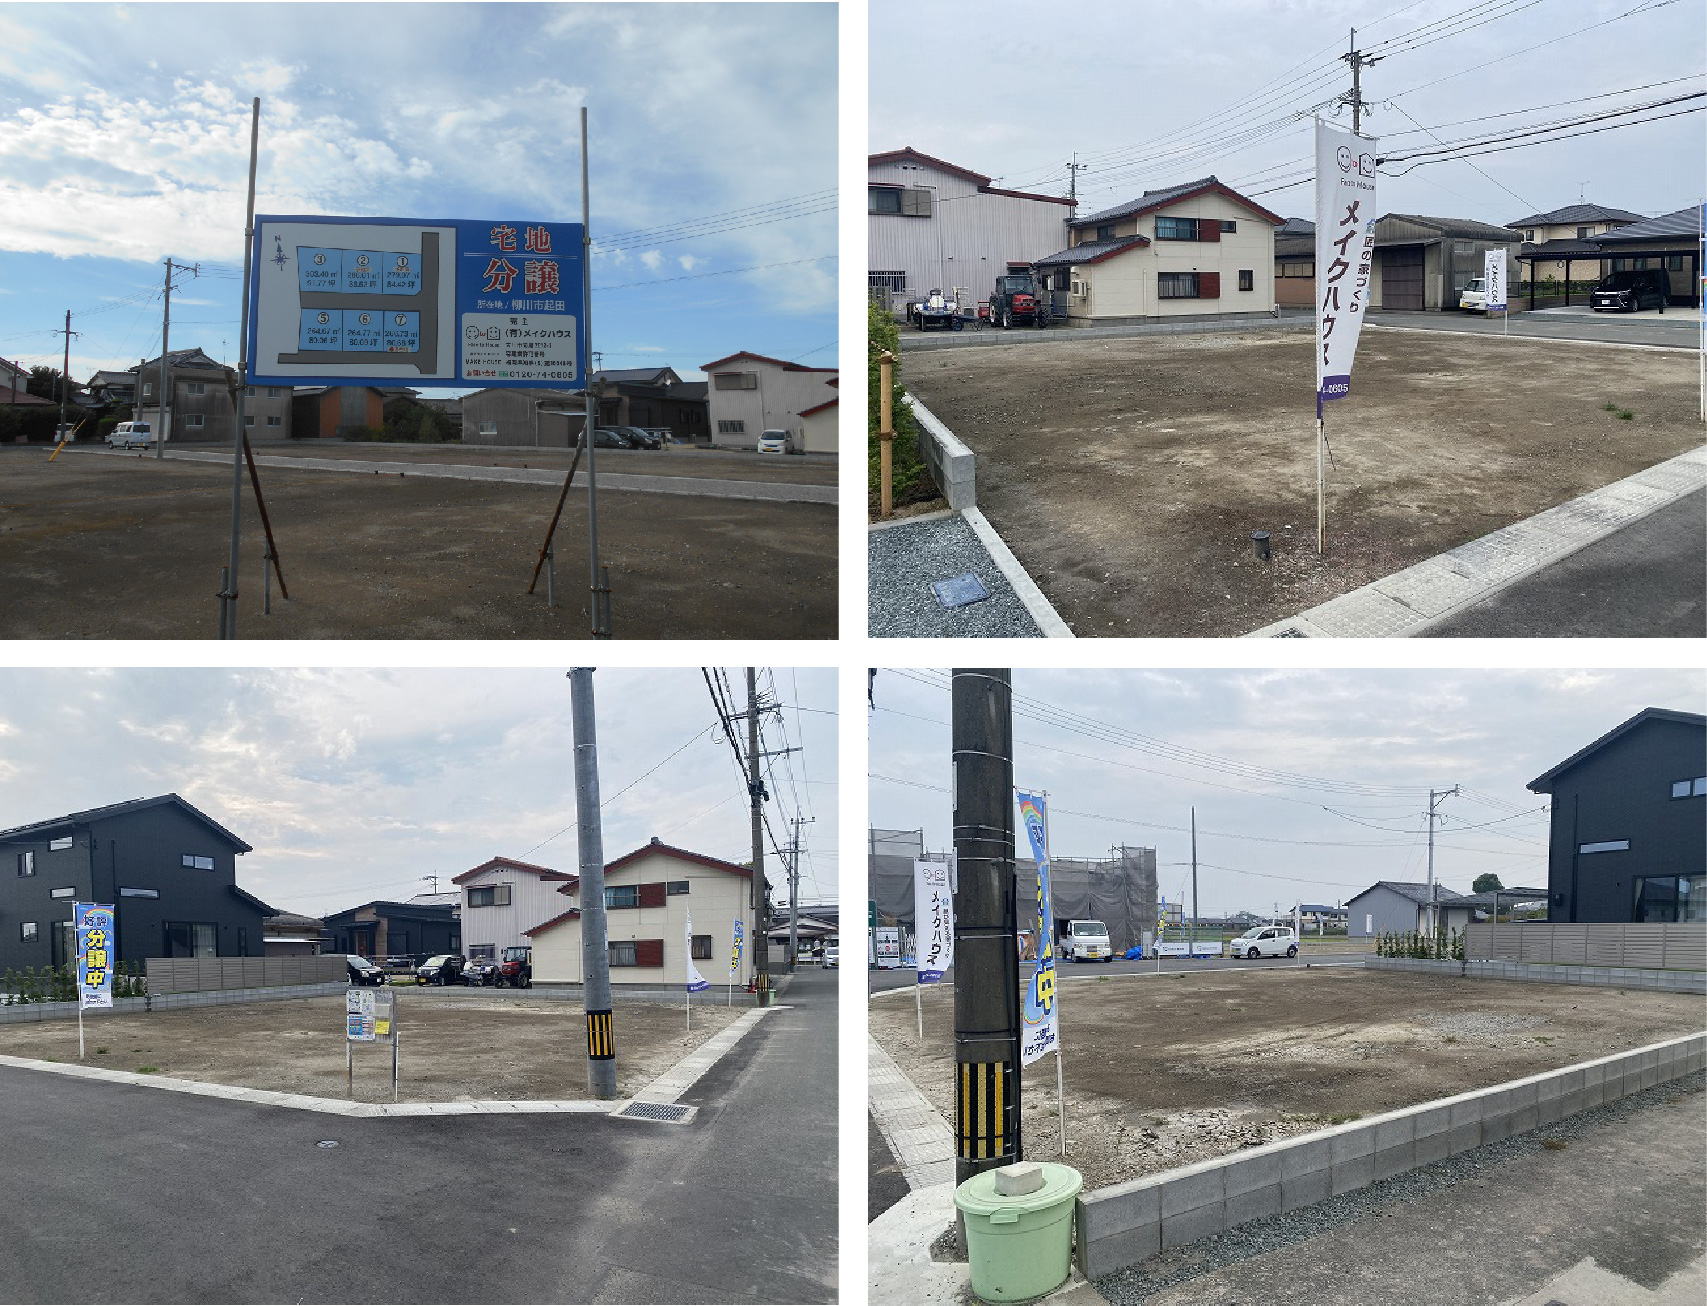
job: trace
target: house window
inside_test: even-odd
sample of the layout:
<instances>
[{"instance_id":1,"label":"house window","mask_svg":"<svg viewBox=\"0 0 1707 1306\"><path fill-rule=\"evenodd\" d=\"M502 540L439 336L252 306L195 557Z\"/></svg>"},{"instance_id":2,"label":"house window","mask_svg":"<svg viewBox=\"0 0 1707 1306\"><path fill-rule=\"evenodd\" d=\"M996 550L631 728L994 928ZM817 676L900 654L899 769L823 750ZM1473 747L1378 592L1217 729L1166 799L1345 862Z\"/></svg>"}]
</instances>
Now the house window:
<instances>
[{"instance_id":1,"label":"house window","mask_svg":"<svg viewBox=\"0 0 1707 1306\"><path fill-rule=\"evenodd\" d=\"M692 937L691 957L696 960L712 958L713 953L712 935L696 935Z\"/></svg>"},{"instance_id":2,"label":"house window","mask_svg":"<svg viewBox=\"0 0 1707 1306\"><path fill-rule=\"evenodd\" d=\"M1669 923L1707 920L1707 876L1680 876L1638 877L1634 882L1635 899L1632 920L1638 923Z\"/></svg>"},{"instance_id":3,"label":"house window","mask_svg":"<svg viewBox=\"0 0 1707 1306\"><path fill-rule=\"evenodd\" d=\"M1238 290L1247 292L1254 290L1254 270L1240 270L1238 274Z\"/></svg>"},{"instance_id":4,"label":"house window","mask_svg":"<svg viewBox=\"0 0 1707 1306\"><path fill-rule=\"evenodd\" d=\"M1315 274L1314 261L1306 262L1290 262L1280 265L1280 276L1284 278L1313 278Z\"/></svg>"},{"instance_id":5,"label":"house window","mask_svg":"<svg viewBox=\"0 0 1707 1306\"><path fill-rule=\"evenodd\" d=\"M17 874L21 877L36 875L35 854L33 850L17 853Z\"/></svg>"},{"instance_id":6,"label":"house window","mask_svg":"<svg viewBox=\"0 0 1707 1306\"><path fill-rule=\"evenodd\" d=\"M72 837L63 837L49 841L48 847L50 851L59 851L72 848L74 841Z\"/></svg>"},{"instance_id":7,"label":"house window","mask_svg":"<svg viewBox=\"0 0 1707 1306\"><path fill-rule=\"evenodd\" d=\"M121 886L118 890L118 895L122 898L159 899L160 895L158 890L150 888L126 887Z\"/></svg>"},{"instance_id":8,"label":"house window","mask_svg":"<svg viewBox=\"0 0 1707 1306\"><path fill-rule=\"evenodd\" d=\"M36 941L39 937L39 927L37 922L29 921L20 922L21 936L21 942L29 942Z\"/></svg>"},{"instance_id":9,"label":"house window","mask_svg":"<svg viewBox=\"0 0 1707 1306\"><path fill-rule=\"evenodd\" d=\"M255 416L252 414L245 414L244 423L245 427L253 427L255 424Z\"/></svg>"},{"instance_id":10,"label":"house window","mask_svg":"<svg viewBox=\"0 0 1707 1306\"><path fill-rule=\"evenodd\" d=\"M278 427L282 425L282 416L277 415L267 416L267 427Z\"/></svg>"},{"instance_id":11,"label":"house window","mask_svg":"<svg viewBox=\"0 0 1707 1306\"><path fill-rule=\"evenodd\" d=\"M868 187L868 214L930 217L932 209L932 195L928 189L916 188L899 188L888 186L873 185Z\"/></svg>"},{"instance_id":12,"label":"house window","mask_svg":"<svg viewBox=\"0 0 1707 1306\"><path fill-rule=\"evenodd\" d=\"M1525 242L1533 243L1536 239L1536 234L1534 229L1525 229L1524 238Z\"/></svg>"},{"instance_id":13,"label":"house window","mask_svg":"<svg viewBox=\"0 0 1707 1306\"><path fill-rule=\"evenodd\" d=\"M1686 266L1686 255L1667 255L1664 260L1664 268L1669 271L1684 271Z\"/></svg>"},{"instance_id":14,"label":"house window","mask_svg":"<svg viewBox=\"0 0 1707 1306\"><path fill-rule=\"evenodd\" d=\"M1198 219L1158 216L1156 220L1156 239L1161 240L1175 240L1194 241L1198 239Z\"/></svg>"},{"instance_id":15,"label":"house window","mask_svg":"<svg viewBox=\"0 0 1707 1306\"><path fill-rule=\"evenodd\" d=\"M869 271L868 276L868 287L872 289L880 289L898 293L906 288L906 271Z\"/></svg>"},{"instance_id":16,"label":"house window","mask_svg":"<svg viewBox=\"0 0 1707 1306\"><path fill-rule=\"evenodd\" d=\"M200 428L204 426L204 416L201 414L191 414L186 416L185 420L188 427L195 428Z\"/></svg>"},{"instance_id":17,"label":"house window","mask_svg":"<svg viewBox=\"0 0 1707 1306\"><path fill-rule=\"evenodd\" d=\"M758 378L756 372L720 372L713 375L714 388L720 390L752 390L758 388Z\"/></svg>"},{"instance_id":18,"label":"house window","mask_svg":"<svg viewBox=\"0 0 1707 1306\"><path fill-rule=\"evenodd\" d=\"M165 957L217 957L217 926L213 923L187 922L164 922Z\"/></svg>"},{"instance_id":19,"label":"house window","mask_svg":"<svg viewBox=\"0 0 1707 1306\"><path fill-rule=\"evenodd\" d=\"M1095 239L1099 242L1112 241L1116 239L1116 229L1114 224L1105 224L1097 226Z\"/></svg>"},{"instance_id":20,"label":"house window","mask_svg":"<svg viewBox=\"0 0 1707 1306\"><path fill-rule=\"evenodd\" d=\"M267 398L278 398L282 396L283 392L283 387L267 387Z\"/></svg>"},{"instance_id":21,"label":"house window","mask_svg":"<svg viewBox=\"0 0 1707 1306\"><path fill-rule=\"evenodd\" d=\"M690 890L691 881L666 882L667 895L671 896L676 895L688 894Z\"/></svg>"},{"instance_id":22,"label":"house window","mask_svg":"<svg viewBox=\"0 0 1707 1306\"><path fill-rule=\"evenodd\" d=\"M245 394L247 398L252 398L256 396L256 387L252 386L247 386L245 390Z\"/></svg>"},{"instance_id":23,"label":"house window","mask_svg":"<svg viewBox=\"0 0 1707 1306\"><path fill-rule=\"evenodd\" d=\"M640 885L627 885L625 886L607 886L605 890L605 904L608 909L617 909L638 908L640 904Z\"/></svg>"},{"instance_id":24,"label":"house window","mask_svg":"<svg viewBox=\"0 0 1707 1306\"><path fill-rule=\"evenodd\" d=\"M183 867L201 870L214 870L214 859L208 856L185 853L181 856L181 863Z\"/></svg>"},{"instance_id":25,"label":"house window","mask_svg":"<svg viewBox=\"0 0 1707 1306\"><path fill-rule=\"evenodd\" d=\"M1199 273L1163 272L1158 275L1158 293L1160 299L1199 298Z\"/></svg>"},{"instance_id":26,"label":"house window","mask_svg":"<svg viewBox=\"0 0 1707 1306\"><path fill-rule=\"evenodd\" d=\"M236 938L237 956L244 957L249 956L248 945L248 932L247 927L239 926L236 932Z\"/></svg>"},{"instance_id":27,"label":"house window","mask_svg":"<svg viewBox=\"0 0 1707 1306\"><path fill-rule=\"evenodd\" d=\"M1593 234L1593 230L1592 226L1580 226L1576 228L1576 239L1581 240L1586 240Z\"/></svg>"},{"instance_id":28,"label":"house window","mask_svg":"<svg viewBox=\"0 0 1707 1306\"><path fill-rule=\"evenodd\" d=\"M205 394L206 390L205 382L184 382L184 387L186 394L198 396Z\"/></svg>"},{"instance_id":29,"label":"house window","mask_svg":"<svg viewBox=\"0 0 1707 1306\"><path fill-rule=\"evenodd\" d=\"M478 431L480 435L487 436L495 436L498 432L498 425L496 421L483 421L479 423Z\"/></svg>"},{"instance_id":30,"label":"house window","mask_svg":"<svg viewBox=\"0 0 1707 1306\"><path fill-rule=\"evenodd\" d=\"M901 211L901 192L899 188L872 186L868 188L868 214L890 214L899 215Z\"/></svg>"},{"instance_id":31,"label":"house window","mask_svg":"<svg viewBox=\"0 0 1707 1306\"><path fill-rule=\"evenodd\" d=\"M1629 840L1619 840L1580 844L1579 853L1584 855L1598 853L1629 850L1630 845Z\"/></svg>"},{"instance_id":32,"label":"house window","mask_svg":"<svg viewBox=\"0 0 1707 1306\"><path fill-rule=\"evenodd\" d=\"M1707 777L1673 782L1671 786L1671 798L1676 799L1707 795Z\"/></svg>"},{"instance_id":33,"label":"house window","mask_svg":"<svg viewBox=\"0 0 1707 1306\"><path fill-rule=\"evenodd\" d=\"M148 397L152 395L153 391L153 382L144 382L142 390L143 397Z\"/></svg>"},{"instance_id":34,"label":"house window","mask_svg":"<svg viewBox=\"0 0 1707 1306\"><path fill-rule=\"evenodd\" d=\"M75 898L76 890L75 886L66 886L64 887L55 888L50 891L50 898L57 899Z\"/></svg>"},{"instance_id":35,"label":"house window","mask_svg":"<svg viewBox=\"0 0 1707 1306\"><path fill-rule=\"evenodd\" d=\"M718 434L739 434L744 432L744 420L718 420Z\"/></svg>"},{"instance_id":36,"label":"house window","mask_svg":"<svg viewBox=\"0 0 1707 1306\"><path fill-rule=\"evenodd\" d=\"M631 940L624 942L612 942L608 944L609 964L612 968L621 967L633 967L638 965L636 942Z\"/></svg>"},{"instance_id":37,"label":"house window","mask_svg":"<svg viewBox=\"0 0 1707 1306\"><path fill-rule=\"evenodd\" d=\"M1220 232L1224 234L1233 234L1237 232L1237 222L1233 220L1221 220L1219 223Z\"/></svg>"},{"instance_id":38,"label":"house window","mask_svg":"<svg viewBox=\"0 0 1707 1306\"><path fill-rule=\"evenodd\" d=\"M512 905L512 886L508 884L493 885L469 888L467 892L468 906L471 908Z\"/></svg>"}]
</instances>

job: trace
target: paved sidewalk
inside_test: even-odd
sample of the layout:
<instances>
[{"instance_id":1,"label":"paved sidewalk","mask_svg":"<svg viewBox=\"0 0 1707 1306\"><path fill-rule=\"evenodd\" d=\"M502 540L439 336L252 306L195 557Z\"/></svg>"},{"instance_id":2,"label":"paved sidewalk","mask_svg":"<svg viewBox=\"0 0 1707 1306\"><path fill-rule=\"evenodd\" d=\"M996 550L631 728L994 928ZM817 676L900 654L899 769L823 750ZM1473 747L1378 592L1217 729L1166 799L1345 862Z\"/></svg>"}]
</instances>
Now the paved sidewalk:
<instances>
[{"instance_id":1,"label":"paved sidewalk","mask_svg":"<svg viewBox=\"0 0 1707 1306\"><path fill-rule=\"evenodd\" d=\"M1590 493L1475 540L1291 617L1251 632L1246 638L1407 637L1426 633L1434 626L1557 564L1707 487L1707 446L1702 446ZM1618 634L1637 637L1656 633L1646 611L1625 615ZM1551 635L1567 632L1531 630L1524 634Z\"/></svg>"}]
</instances>

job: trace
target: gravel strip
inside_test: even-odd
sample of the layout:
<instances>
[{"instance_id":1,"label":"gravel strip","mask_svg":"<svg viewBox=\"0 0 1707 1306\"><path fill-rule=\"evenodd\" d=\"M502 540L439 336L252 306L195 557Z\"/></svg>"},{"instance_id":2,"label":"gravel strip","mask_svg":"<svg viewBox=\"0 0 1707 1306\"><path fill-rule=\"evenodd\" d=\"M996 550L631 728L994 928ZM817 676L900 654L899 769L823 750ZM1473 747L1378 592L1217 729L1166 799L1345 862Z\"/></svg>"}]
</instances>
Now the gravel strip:
<instances>
[{"instance_id":1,"label":"gravel strip","mask_svg":"<svg viewBox=\"0 0 1707 1306\"><path fill-rule=\"evenodd\" d=\"M966 521L958 515L880 529L868 533L868 634L875 638L987 637L1042 637L1042 633ZM942 608L931 591L931 583L971 572L991 593L990 598L957 609Z\"/></svg>"},{"instance_id":2,"label":"gravel strip","mask_svg":"<svg viewBox=\"0 0 1707 1306\"><path fill-rule=\"evenodd\" d=\"M1707 1074L1699 1074L1666 1083L1519 1135L1390 1178L1311 1206L1246 1224L1093 1281L1095 1287L1112 1306L1136 1306L1160 1292L1243 1261L1297 1243L1459 1183L1542 1148L1544 1141L1566 1142L1602 1125L1631 1117L1662 1102L1707 1091Z\"/></svg>"}]
</instances>

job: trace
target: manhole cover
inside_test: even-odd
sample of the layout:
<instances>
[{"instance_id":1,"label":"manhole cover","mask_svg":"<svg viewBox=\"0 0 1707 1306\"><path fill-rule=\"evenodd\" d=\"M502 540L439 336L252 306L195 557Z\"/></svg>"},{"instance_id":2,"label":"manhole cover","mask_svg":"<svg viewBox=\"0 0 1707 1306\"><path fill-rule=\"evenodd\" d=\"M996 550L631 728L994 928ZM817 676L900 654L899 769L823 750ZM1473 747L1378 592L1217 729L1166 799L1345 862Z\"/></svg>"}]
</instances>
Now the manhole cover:
<instances>
[{"instance_id":1,"label":"manhole cover","mask_svg":"<svg viewBox=\"0 0 1707 1306\"><path fill-rule=\"evenodd\" d=\"M684 1105L643 1102L631 1103L615 1115L624 1118L637 1119L668 1123L683 1123L694 1114L696 1108Z\"/></svg>"},{"instance_id":2,"label":"manhole cover","mask_svg":"<svg viewBox=\"0 0 1707 1306\"><path fill-rule=\"evenodd\" d=\"M946 608L954 608L982 601L990 597L990 592L974 574L968 573L961 576L935 582L931 586L933 593L940 605Z\"/></svg>"},{"instance_id":3,"label":"manhole cover","mask_svg":"<svg viewBox=\"0 0 1707 1306\"><path fill-rule=\"evenodd\" d=\"M316 1143L317 1148L326 1149L335 1148L339 1146L338 1142L334 1140L322 1140Z\"/></svg>"}]
</instances>

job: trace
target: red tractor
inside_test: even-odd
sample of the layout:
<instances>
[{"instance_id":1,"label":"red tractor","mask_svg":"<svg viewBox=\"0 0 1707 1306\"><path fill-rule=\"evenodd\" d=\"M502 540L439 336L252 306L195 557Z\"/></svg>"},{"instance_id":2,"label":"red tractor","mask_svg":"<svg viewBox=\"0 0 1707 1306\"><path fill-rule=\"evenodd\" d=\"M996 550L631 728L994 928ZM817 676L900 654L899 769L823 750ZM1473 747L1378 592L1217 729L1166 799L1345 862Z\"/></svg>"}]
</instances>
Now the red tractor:
<instances>
[{"instance_id":1,"label":"red tractor","mask_svg":"<svg viewBox=\"0 0 1707 1306\"><path fill-rule=\"evenodd\" d=\"M1041 328L1048 326L1049 308L1043 301L1034 278L1028 273L1011 273L997 278L989 303L989 316L992 326L1011 329L1016 323Z\"/></svg>"},{"instance_id":2,"label":"red tractor","mask_svg":"<svg viewBox=\"0 0 1707 1306\"><path fill-rule=\"evenodd\" d=\"M509 946L504 949L493 983L498 987L531 988L533 977L531 958L531 946Z\"/></svg>"}]
</instances>

